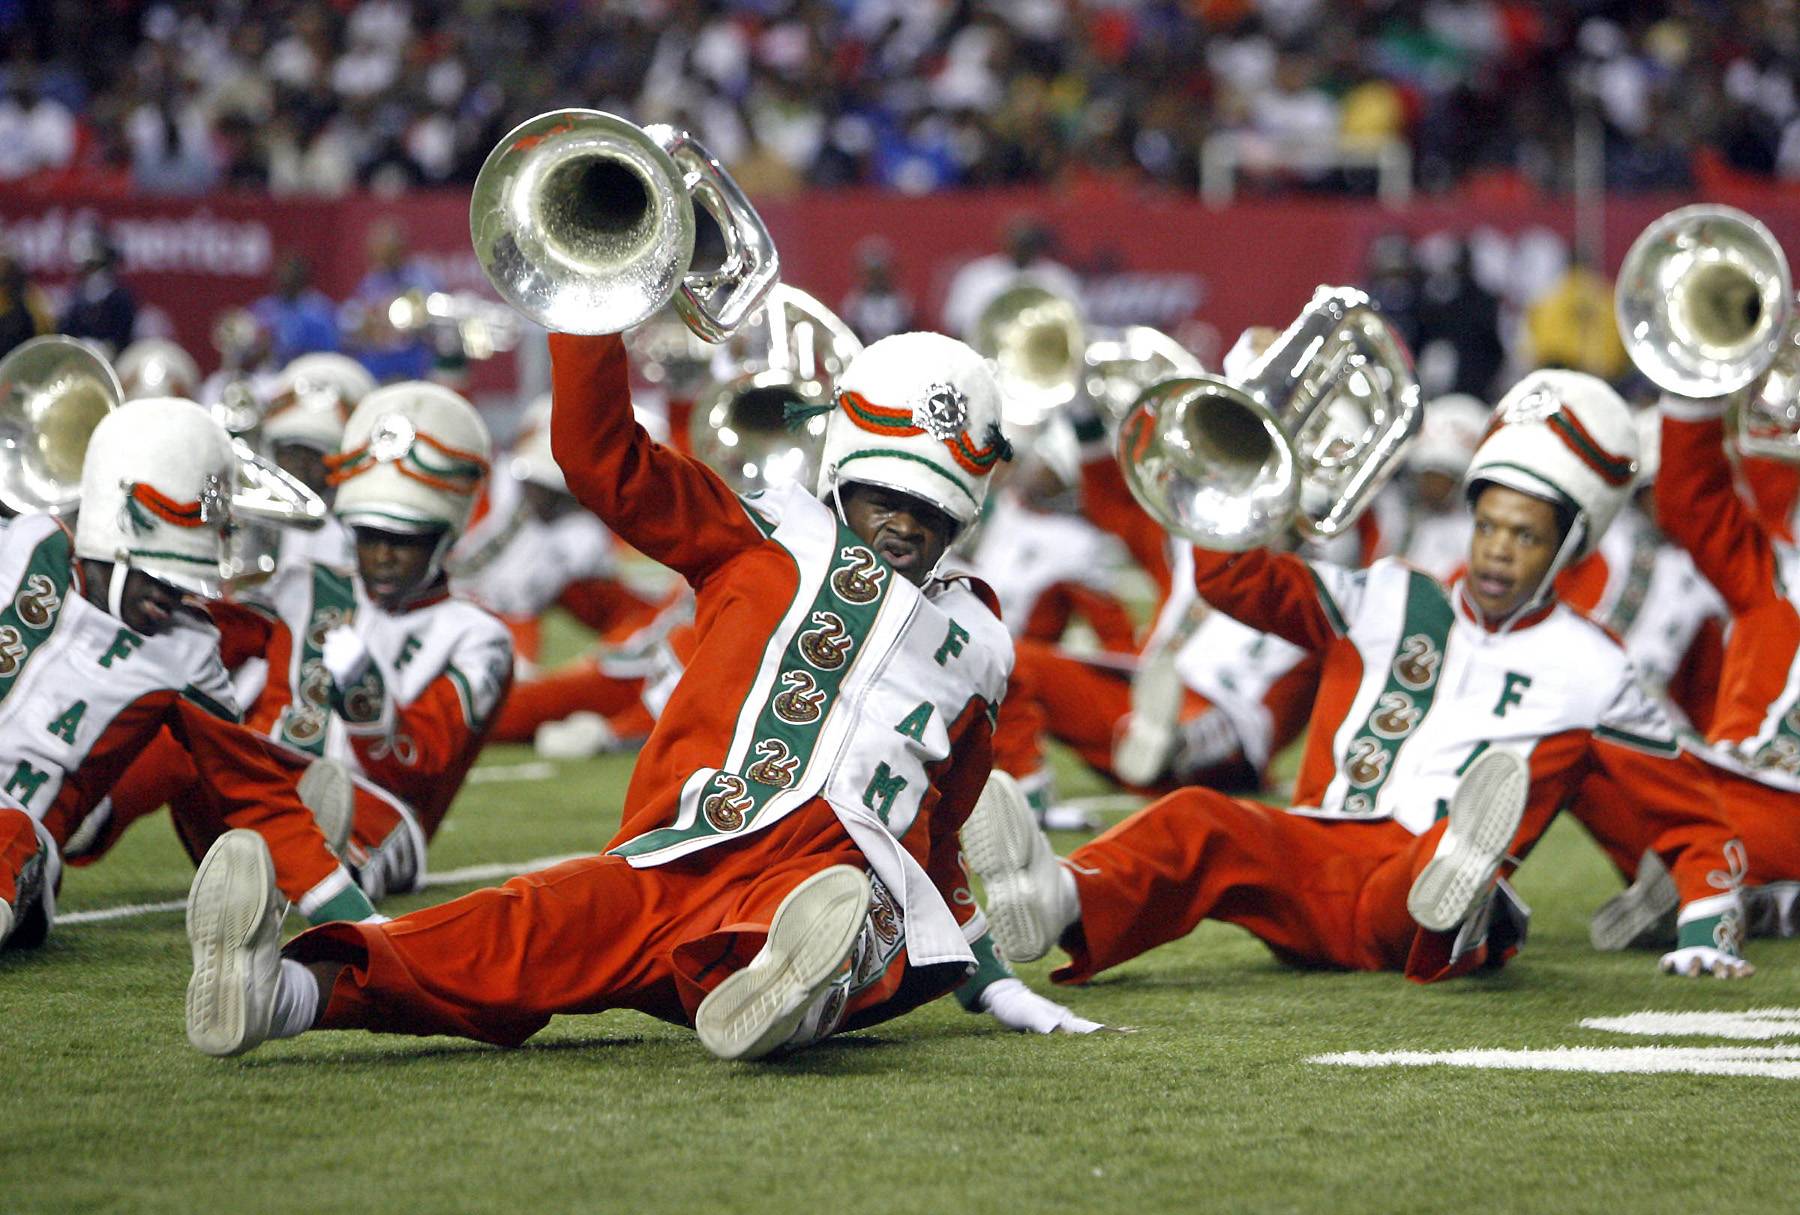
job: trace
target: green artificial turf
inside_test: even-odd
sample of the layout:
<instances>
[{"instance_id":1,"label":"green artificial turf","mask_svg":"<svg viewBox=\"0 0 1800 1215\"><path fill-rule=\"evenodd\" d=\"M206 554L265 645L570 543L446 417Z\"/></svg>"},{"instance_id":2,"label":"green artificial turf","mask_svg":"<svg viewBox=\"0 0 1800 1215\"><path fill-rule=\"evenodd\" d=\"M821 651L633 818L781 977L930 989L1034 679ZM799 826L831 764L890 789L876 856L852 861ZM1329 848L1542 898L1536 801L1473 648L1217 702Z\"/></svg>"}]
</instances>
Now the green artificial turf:
<instances>
[{"instance_id":1,"label":"green artificial turf","mask_svg":"<svg viewBox=\"0 0 1800 1215\"><path fill-rule=\"evenodd\" d=\"M1581 1018L1645 1010L1800 1008L1800 944L1753 942L1758 976L1737 984L1660 977L1651 954L1597 955L1586 946L1586 916L1618 883L1579 830L1562 822L1536 851L1517 885L1536 913L1527 951L1501 974L1424 989L1395 976L1291 971L1239 930L1214 924L1060 997L1085 1015L1138 1032L1085 1038L1016 1036L948 1001L775 1064L725 1065L708 1058L689 1032L629 1012L559 1020L525 1047L511 1052L453 1040L322 1034L271 1044L237 1061L201 1058L182 1037L182 997L189 967L179 911L60 927L41 951L0 955L0 1213L149 1212L947 1212L1006 1215L1042 1212L1289 1211L1752 1212L1800 1208L1800 1082L1757 1077L1334 1068L1306 1061L1322 1051L1730 1044L1700 1039L1626 1038L1580 1027ZM431 849L432 871L595 849L613 830L630 758L556 764L549 779L496 779L540 772L527 748L494 748ZM141 824L101 863L65 877L64 912L182 898L192 870L163 818ZM467 884L392 901L389 913L451 897ZM1099 791L1065 762L1064 792ZM1042 991L1049 961L1021 969Z\"/></svg>"}]
</instances>

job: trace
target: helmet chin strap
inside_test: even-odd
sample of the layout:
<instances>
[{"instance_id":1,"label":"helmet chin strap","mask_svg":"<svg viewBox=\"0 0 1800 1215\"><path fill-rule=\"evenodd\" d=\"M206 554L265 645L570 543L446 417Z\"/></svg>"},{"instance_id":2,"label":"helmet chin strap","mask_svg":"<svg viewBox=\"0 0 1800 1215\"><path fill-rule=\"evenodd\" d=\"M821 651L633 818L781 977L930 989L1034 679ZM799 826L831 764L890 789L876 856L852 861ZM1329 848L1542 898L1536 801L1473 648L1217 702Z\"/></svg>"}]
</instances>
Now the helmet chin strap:
<instances>
[{"instance_id":1,"label":"helmet chin strap","mask_svg":"<svg viewBox=\"0 0 1800 1215\"><path fill-rule=\"evenodd\" d=\"M111 563L107 596L107 605L109 613L123 622L123 604L125 589L131 567L127 560L121 558Z\"/></svg>"}]
</instances>

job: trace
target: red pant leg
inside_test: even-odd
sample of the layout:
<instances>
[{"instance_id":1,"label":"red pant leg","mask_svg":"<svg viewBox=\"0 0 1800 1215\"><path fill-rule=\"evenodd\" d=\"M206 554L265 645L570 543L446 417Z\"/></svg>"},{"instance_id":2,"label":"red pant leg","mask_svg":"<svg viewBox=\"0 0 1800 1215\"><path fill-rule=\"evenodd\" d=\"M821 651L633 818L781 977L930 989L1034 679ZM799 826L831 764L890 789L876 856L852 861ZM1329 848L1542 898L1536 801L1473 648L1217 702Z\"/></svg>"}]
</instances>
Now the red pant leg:
<instances>
[{"instance_id":1,"label":"red pant leg","mask_svg":"<svg viewBox=\"0 0 1800 1215\"><path fill-rule=\"evenodd\" d=\"M864 862L826 805L816 800L761 834L667 865L636 870L619 857L601 856L573 861L382 924L331 924L309 931L288 944L286 954L302 962L337 961L349 967L333 988L321 1026L414 1034L451 1034L503 1045L522 1043L558 1013L590 1013L623 1006L687 1024L703 995L756 953L779 901L803 879L833 864Z\"/></svg>"},{"instance_id":2,"label":"red pant leg","mask_svg":"<svg viewBox=\"0 0 1800 1215\"><path fill-rule=\"evenodd\" d=\"M1416 930L1404 913L1407 855L1418 841L1397 823L1324 822L1199 788L1188 788L1166 796L1075 851L1067 860L1081 898L1082 919L1063 941L1072 961L1052 976L1059 983L1077 982L1188 933L1205 918L1231 922L1248 930L1286 960L1359 969L1399 968L1403 964ZM1395 879L1403 875L1398 916L1371 903L1392 903ZM1371 881L1384 865L1391 873L1379 884Z\"/></svg>"},{"instance_id":3,"label":"red pant leg","mask_svg":"<svg viewBox=\"0 0 1800 1215\"><path fill-rule=\"evenodd\" d=\"M95 838L82 844L79 853L64 857L71 865L81 866L91 864L109 851L133 824L184 798L191 797L198 779L192 759L166 729L161 731L128 767L108 793L110 812ZM183 842L196 862L205 851L194 852L192 843L184 838Z\"/></svg>"},{"instance_id":4,"label":"red pant leg","mask_svg":"<svg viewBox=\"0 0 1800 1215\"><path fill-rule=\"evenodd\" d=\"M639 706L644 682L641 677L621 678L606 675L592 659L582 659L557 671L513 685L487 738L491 742L531 742L539 726L552 721L559 721L578 711L592 711L611 719Z\"/></svg>"},{"instance_id":5,"label":"red pant leg","mask_svg":"<svg viewBox=\"0 0 1800 1215\"><path fill-rule=\"evenodd\" d=\"M0 804L0 897L17 911L18 880L25 868L37 855L41 845L33 818L23 810Z\"/></svg>"},{"instance_id":6,"label":"red pant leg","mask_svg":"<svg viewBox=\"0 0 1800 1215\"><path fill-rule=\"evenodd\" d=\"M1744 879L1751 885L1800 881L1800 793L1787 792L1721 769L1712 769L1717 780L1718 804L1733 834L1743 842L1749 869Z\"/></svg>"},{"instance_id":7,"label":"red pant leg","mask_svg":"<svg viewBox=\"0 0 1800 1215\"><path fill-rule=\"evenodd\" d=\"M1785 795L1742 777L1714 769L1722 803L1728 796L1740 809L1736 815L1702 802L1683 803L1679 811L1657 811L1631 798L1601 771L1586 776L1570 810L1627 880L1634 879L1642 853L1653 850L1669 870L1683 904L1719 894L1729 885L1732 866L1726 845L1735 838L1747 843L1739 819L1761 824L1793 823L1792 813L1800 809L1800 795ZM1756 831L1763 856L1750 849L1752 873L1786 869L1786 877L1800 877L1800 830ZM1752 881L1778 879L1750 876ZM1774 814L1762 811L1773 803Z\"/></svg>"},{"instance_id":8,"label":"red pant leg","mask_svg":"<svg viewBox=\"0 0 1800 1215\"><path fill-rule=\"evenodd\" d=\"M332 853L310 810L299 799L297 784L312 759L235 723L222 720L180 701L172 728L191 756L197 777L193 794L171 805L178 833L197 858L220 836L229 829L250 829L262 836L274 860L277 884L285 895L308 914L324 899L349 884L349 877Z\"/></svg>"}]
</instances>

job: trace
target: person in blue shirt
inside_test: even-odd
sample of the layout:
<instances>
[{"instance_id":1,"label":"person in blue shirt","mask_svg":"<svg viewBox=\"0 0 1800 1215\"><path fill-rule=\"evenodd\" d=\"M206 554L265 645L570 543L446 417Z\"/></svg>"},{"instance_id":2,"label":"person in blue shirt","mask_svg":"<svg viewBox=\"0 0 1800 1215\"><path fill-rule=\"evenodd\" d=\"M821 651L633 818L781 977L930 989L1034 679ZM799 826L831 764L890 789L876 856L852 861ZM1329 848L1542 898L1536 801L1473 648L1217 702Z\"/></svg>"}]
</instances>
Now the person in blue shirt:
<instances>
[{"instance_id":1,"label":"person in blue shirt","mask_svg":"<svg viewBox=\"0 0 1800 1215\"><path fill-rule=\"evenodd\" d=\"M311 285L311 266L300 254L288 254L277 266L275 290L254 302L250 311L267 343L267 360L273 367L283 367L301 355L317 352L335 352L339 346L336 307L330 299Z\"/></svg>"}]
</instances>

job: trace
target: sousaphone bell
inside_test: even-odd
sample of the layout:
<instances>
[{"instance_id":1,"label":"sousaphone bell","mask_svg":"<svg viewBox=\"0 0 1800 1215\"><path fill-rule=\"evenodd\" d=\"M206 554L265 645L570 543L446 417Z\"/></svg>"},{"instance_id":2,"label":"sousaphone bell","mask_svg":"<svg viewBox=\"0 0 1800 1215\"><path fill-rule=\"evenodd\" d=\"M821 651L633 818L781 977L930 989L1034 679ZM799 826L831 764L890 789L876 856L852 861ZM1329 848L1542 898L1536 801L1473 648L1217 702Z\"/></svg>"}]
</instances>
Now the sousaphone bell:
<instances>
[{"instance_id":1,"label":"sousaphone bell","mask_svg":"<svg viewBox=\"0 0 1800 1215\"><path fill-rule=\"evenodd\" d=\"M778 277L778 256L765 226L740 189L707 150L685 132L660 124L642 127L601 111L568 108L539 115L515 127L490 153L473 186L470 215L472 243L481 266L498 293L521 314L554 331L589 334L622 332L650 318L671 297L685 322L707 340L720 341L746 320ZM697 205L717 222L726 243L723 264L711 271L693 266Z\"/></svg>"},{"instance_id":2,"label":"sousaphone bell","mask_svg":"<svg viewBox=\"0 0 1800 1215\"><path fill-rule=\"evenodd\" d=\"M102 418L123 401L123 388L111 365L89 344L62 334L29 339L0 360L0 503L16 514L43 512L61 516L72 512L79 505L82 467L91 434Z\"/></svg>"},{"instance_id":3,"label":"sousaphone bell","mask_svg":"<svg viewBox=\"0 0 1800 1215\"><path fill-rule=\"evenodd\" d=\"M1242 384L1209 374L1173 379L1147 389L1119 427L1118 454L1127 484L1141 505L1169 531L1213 550L1240 551L1270 544L1292 526L1307 538L1328 539L1346 531L1396 468L1398 458L1420 425L1422 409L1410 352L1361 290L1321 286L1301 314L1247 370Z\"/></svg>"}]
</instances>

